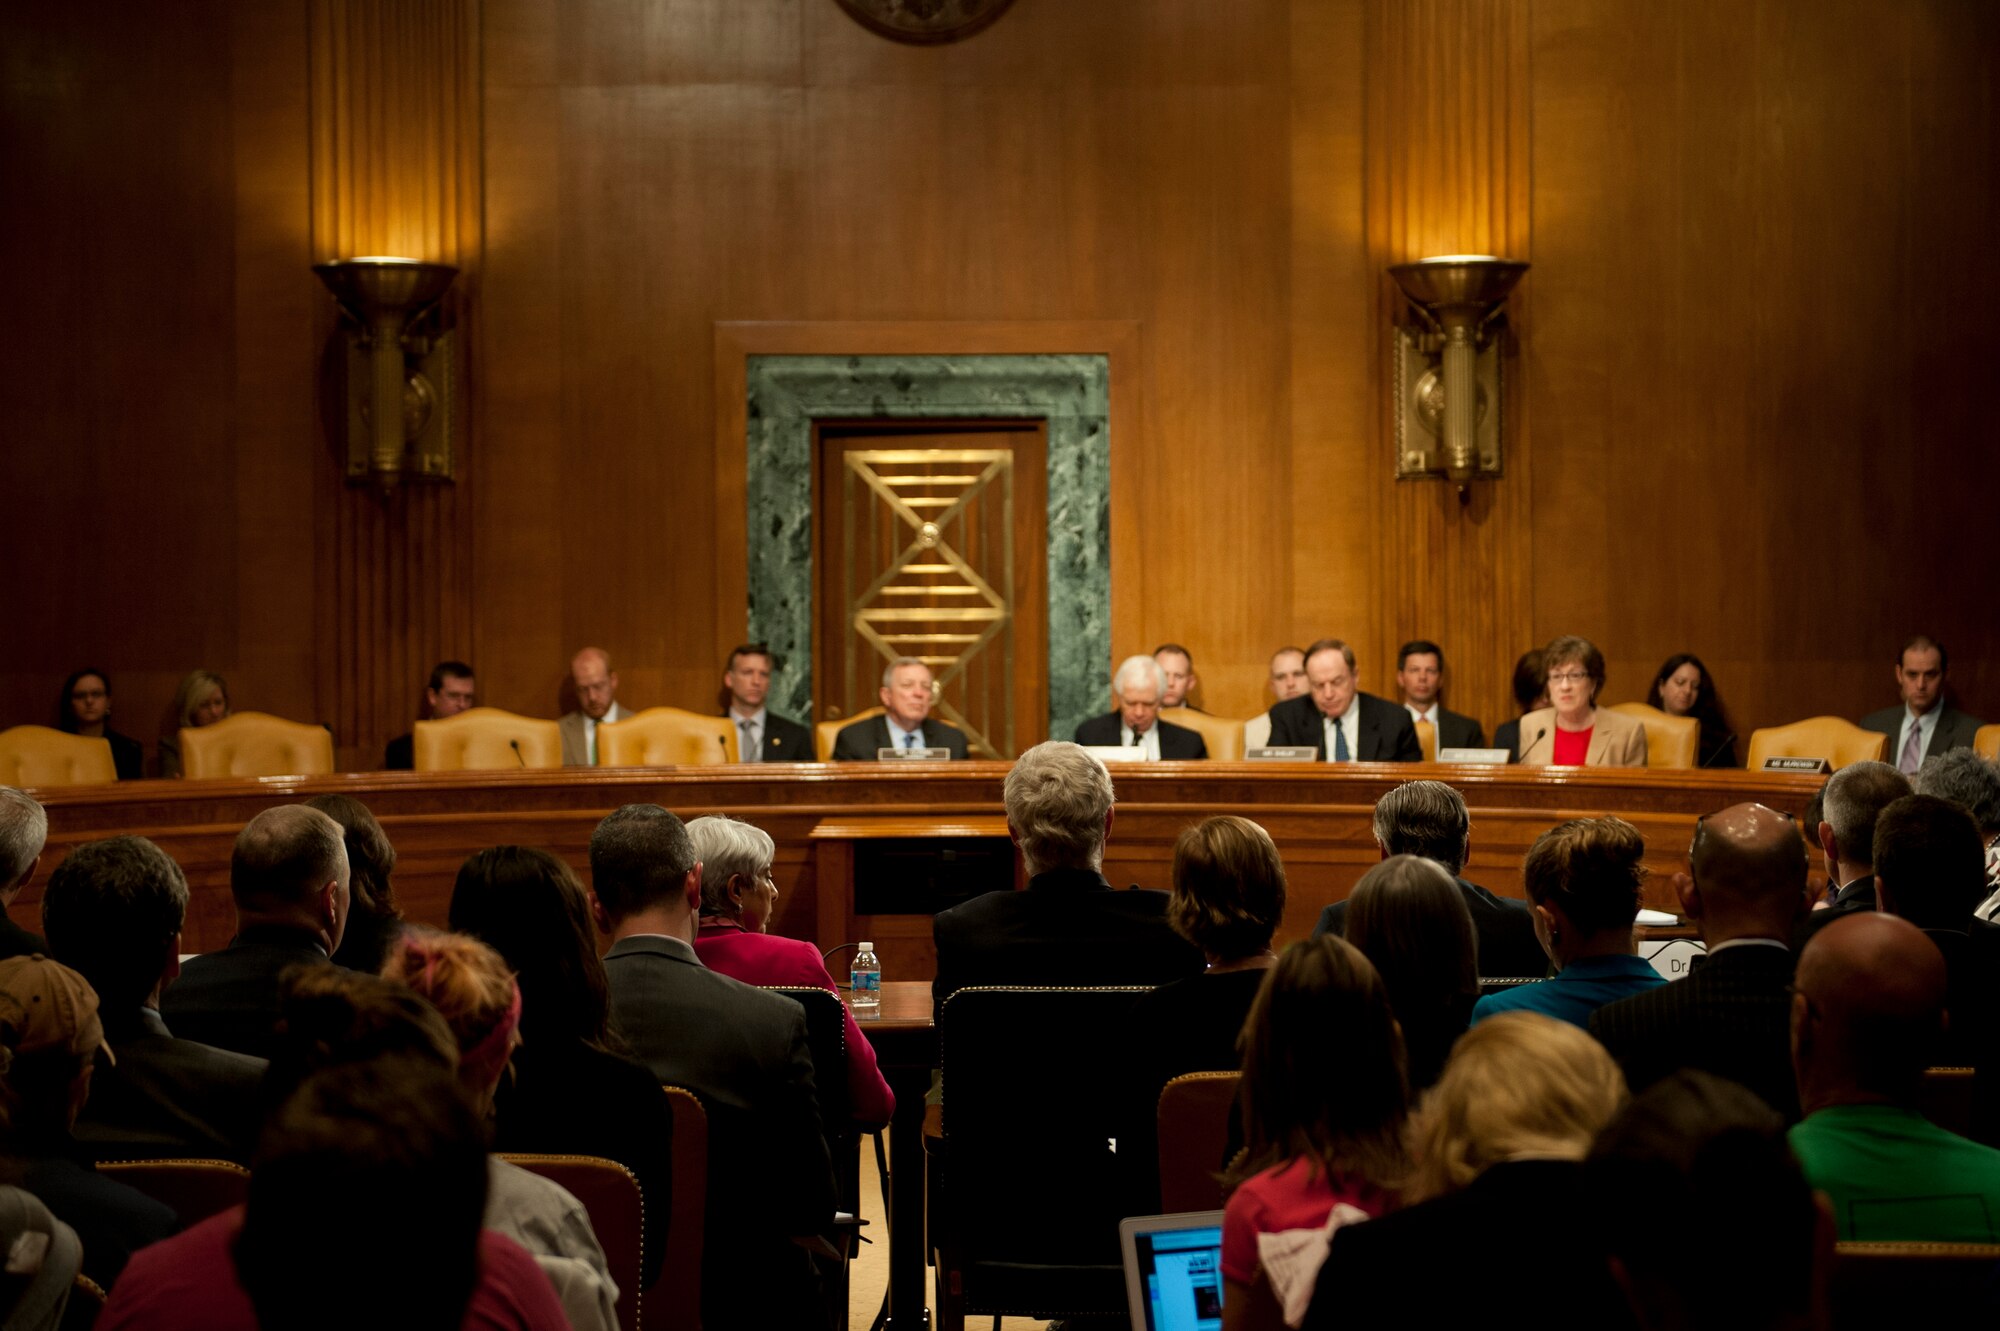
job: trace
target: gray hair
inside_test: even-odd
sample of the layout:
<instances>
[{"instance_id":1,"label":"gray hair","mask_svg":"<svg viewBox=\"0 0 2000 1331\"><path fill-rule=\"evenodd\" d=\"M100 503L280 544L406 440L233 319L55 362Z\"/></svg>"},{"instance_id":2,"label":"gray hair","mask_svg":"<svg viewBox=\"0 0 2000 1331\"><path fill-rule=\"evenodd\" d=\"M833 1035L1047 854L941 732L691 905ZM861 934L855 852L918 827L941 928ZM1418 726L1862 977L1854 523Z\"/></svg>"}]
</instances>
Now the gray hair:
<instances>
[{"instance_id":1,"label":"gray hair","mask_svg":"<svg viewBox=\"0 0 2000 1331\"><path fill-rule=\"evenodd\" d=\"M46 812L40 804L21 790L8 786L0 786L0 892L19 884L42 853L47 840L48 824Z\"/></svg>"},{"instance_id":2,"label":"gray hair","mask_svg":"<svg viewBox=\"0 0 2000 1331\"><path fill-rule=\"evenodd\" d=\"M1972 816L1983 834L2000 831L2000 765L1986 759L1970 748L1958 748L1926 758L1915 778L1915 793L1940 797L1962 808Z\"/></svg>"},{"instance_id":3,"label":"gray hair","mask_svg":"<svg viewBox=\"0 0 2000 1331\"><path fill-rule=\"evenodd\" d=\"M1111 776L1103 763L1074 743L1050 740L1027 750L1015 763L1004 782L1004 800L1008 823L1018 843L1029 876L1054 868L1101 870L1106 818L1115 803Z\"/></svg>"},{"instance_id":4,"label":"gray hair","mask_svg":"<svg viewBox=\"0 0 2000 1331\"><path fill-rule=\"evenodd\" d=\"M756 826L724 816L716 815L697 818L685 825L695 856L701 864L702 916L734 916L736 912L728 896L728 884L737 874L752 879L771 866L775 853L774 838Z\"/></svg>"},{"instance_id":5,"label":"gray hair","mask_svg":"<svg viewBox=\"0 0 2000 1331\"><path fill-rule=\"evenodd\" d=\"M1372 832L1380 846L1391 855L1414 855L1437 863L1455 877L1462 871L1469 833L1469 812L1463 797L1450 785L1436 780L1414 780L1392 789L1375 804Z\"/></svg>"},{"instance_id":6,"label":"gray hair","mask_svg":"<svg viewBox=\"0 0 2000 1331\"><path fill-rule=\"evenodd\" d=\"M929 664L920 658L912 656L897 656L885 666L881 679L881 687L888 688L893 686L895 672L900 669L913 666L922 668L931 674Z\"/></svg>"},{"instance_id":7,"label":"gray hair","mask_svg":"<svg viewBox=\"0 0 2000 1331\"><path fill-rule=\"evenodd\" d=\"M1848 765L1833 774L1824 787L1823 819L1832 826L1838 856L1845 866L1872 867L1875 824L1882 810L1897 799L1913 793L1909 778L1886 762L1864 761Z\"/></svg>"},{"instance_id":8,"label":"gray hair","mask_svg":"<svg viewBox=\"0 0 2000 1331\"><path fill-rule=\"evenodd\" d=\"M1166 687L1164 670L1153 655L1132 655L1120 663L1112 679L1112 692L1122 698L1137 677L1142 675L1151 681L1158 692L1164 694Z\"/></svg>"}]
</instances>

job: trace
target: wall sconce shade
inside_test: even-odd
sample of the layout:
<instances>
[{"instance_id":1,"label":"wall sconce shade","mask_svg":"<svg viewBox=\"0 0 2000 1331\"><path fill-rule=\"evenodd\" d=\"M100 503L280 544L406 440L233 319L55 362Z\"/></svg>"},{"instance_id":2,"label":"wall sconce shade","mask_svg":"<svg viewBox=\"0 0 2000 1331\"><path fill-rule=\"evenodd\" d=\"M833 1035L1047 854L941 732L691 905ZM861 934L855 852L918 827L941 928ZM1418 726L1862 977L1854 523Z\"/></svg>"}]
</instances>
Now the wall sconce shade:
<instances>
[{"instance_id":1,"label":"wall sconce shade","mask_svg":"<svg viewBox=\"0 0 2000 1331\"><path fill-rule=\"evenodd\" d=\"M1450 255L1391 266L1389 270L1418 319L1414 324L1398 323L1392 327L1391 363L1398 479L1444 476L1457 485L1463 497L1472 478L1502 475L1502 381L1499 344L1500 323L1505 300L1530 265L1488 256Z\"/></svg>"},{"instance_id":2,"label":"wall sconce shade","mask_svg":"<svg viewBox=\"0 0 2000 1331\"><path fill-rule=\"evenodd\" d=\"M456 266L400 258L369 256L314 265L314 270L355 326L346 333L347 347L340 387L349 484L374 482L386 495L404 478L449 482L454 474L453 445L459 433L455 330L420 331L458 273Z\"/></svg>"}]
</instances>

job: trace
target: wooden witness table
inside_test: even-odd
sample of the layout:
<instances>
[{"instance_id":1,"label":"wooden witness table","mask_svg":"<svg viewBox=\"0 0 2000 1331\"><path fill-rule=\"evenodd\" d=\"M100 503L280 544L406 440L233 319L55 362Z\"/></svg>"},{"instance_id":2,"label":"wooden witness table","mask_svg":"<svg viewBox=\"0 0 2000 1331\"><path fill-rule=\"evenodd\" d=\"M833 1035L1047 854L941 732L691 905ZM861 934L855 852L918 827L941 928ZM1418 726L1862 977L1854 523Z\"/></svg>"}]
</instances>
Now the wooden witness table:
<instances>
[{"instance_id":1,"label":"wooden witness table","mask_svg":"<svg viewBox=\"0 0 2000 1331\"><path fill-rule=\"evenodd\" d=\"M928 1326L924 1130L926 1098L939 1057L929 981L884 981L878 1011L848 1009L876 1052L878 1064L896 1097L896 1109L890 1126L891 1176L886 1202L891 1218L889 1230L888 1328L906 1330ZM843 990L843 1003L851 996Z\"/></svg>"}]
</instances>

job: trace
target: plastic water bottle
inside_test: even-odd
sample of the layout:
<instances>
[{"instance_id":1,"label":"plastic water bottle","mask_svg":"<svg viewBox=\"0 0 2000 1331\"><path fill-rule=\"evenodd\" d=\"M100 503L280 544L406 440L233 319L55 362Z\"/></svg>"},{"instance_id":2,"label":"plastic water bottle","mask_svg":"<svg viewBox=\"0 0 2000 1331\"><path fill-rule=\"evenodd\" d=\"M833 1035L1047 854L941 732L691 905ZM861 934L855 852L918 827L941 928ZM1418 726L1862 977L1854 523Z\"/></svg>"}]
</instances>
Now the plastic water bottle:
<instances>
[{"instance_id":1,"label":"plastic water bottle","mask_svg":"<svg viewBox=\"0 0 2000 1331\"><path fill-rule=\"evenodd\" d=\"M878 1009L880 1004L881 969L871 941L862 941L852 961L850 1005L856 1009Z\"/></svg>"}]
</instances>

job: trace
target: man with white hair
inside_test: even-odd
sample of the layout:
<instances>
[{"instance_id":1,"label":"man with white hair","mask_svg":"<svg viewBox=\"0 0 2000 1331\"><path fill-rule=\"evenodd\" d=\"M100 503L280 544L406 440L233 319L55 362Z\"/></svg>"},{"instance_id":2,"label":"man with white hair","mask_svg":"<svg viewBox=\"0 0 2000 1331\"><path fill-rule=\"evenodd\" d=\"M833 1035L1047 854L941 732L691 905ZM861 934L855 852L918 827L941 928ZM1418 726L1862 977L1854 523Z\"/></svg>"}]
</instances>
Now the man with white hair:
<instances>
[{"instance_id":1,"label":"man with white hair","mask_svg":"<svg viewBox=\"0 0 2000 1331\"><path fill-rule=\"evenodd\" d=\"M1106 765L1074 743L1051 741L1032 747L1016 761L1003 786L1009 834L1020 852L1028 882L1025 891L994 890L933 917L937 964L932 996L939 1006L957 988L991 984L1157 985L1202 971L1205 962L1200 951L1177 935L1166 922L1167 893L1136 888L1115 892L1102 873L1103 849L1113 820L1114 789Z\"/></svg>"},{"instance_id":2,"label":"man with white hair","mask_svg":"<svg viewBox=\"0 0 2000 1331\"><path fill-rule=\"evenodd\" d=\"M881 749L915 750L938 748L947 749L954 760L970 756L964 732L929 716L936 699L936 689L930 666L916 657L898 657L884 668L879 696L886 714L854 722L838 732L831 757L836 760L875 761Z\"/></svg>"},{"instance_id":3,"label":"man with white hair","mask_svg":"<svg viewBox=\"0 0 2000 1331\"><path fill-rule=\"evenodd\" d=\"M44 808L26 793L9 786L0 786L0 958L48 952L44 939L12 921L4 912L34 876L47 839L48 821Z\"/></svg>"},{"instance_id":4,"label":"man with white hair","mask_svg":"<svg viewBox=\"0 0 2000 1331\"><path fill-rule=\"evenodd\" d=\"M1160 720L1161 700L1166 689L1165 672L1153 656L1135 655L1123 660L1112 679L1112 691L1118 702L1117 711L1088 719L1075 728L1075 740L1079 745L1128 747L1142 750L1147 760L1196 760L1208 758L1204 740L1197 732Z\"/></svg>"}]
</instances>

